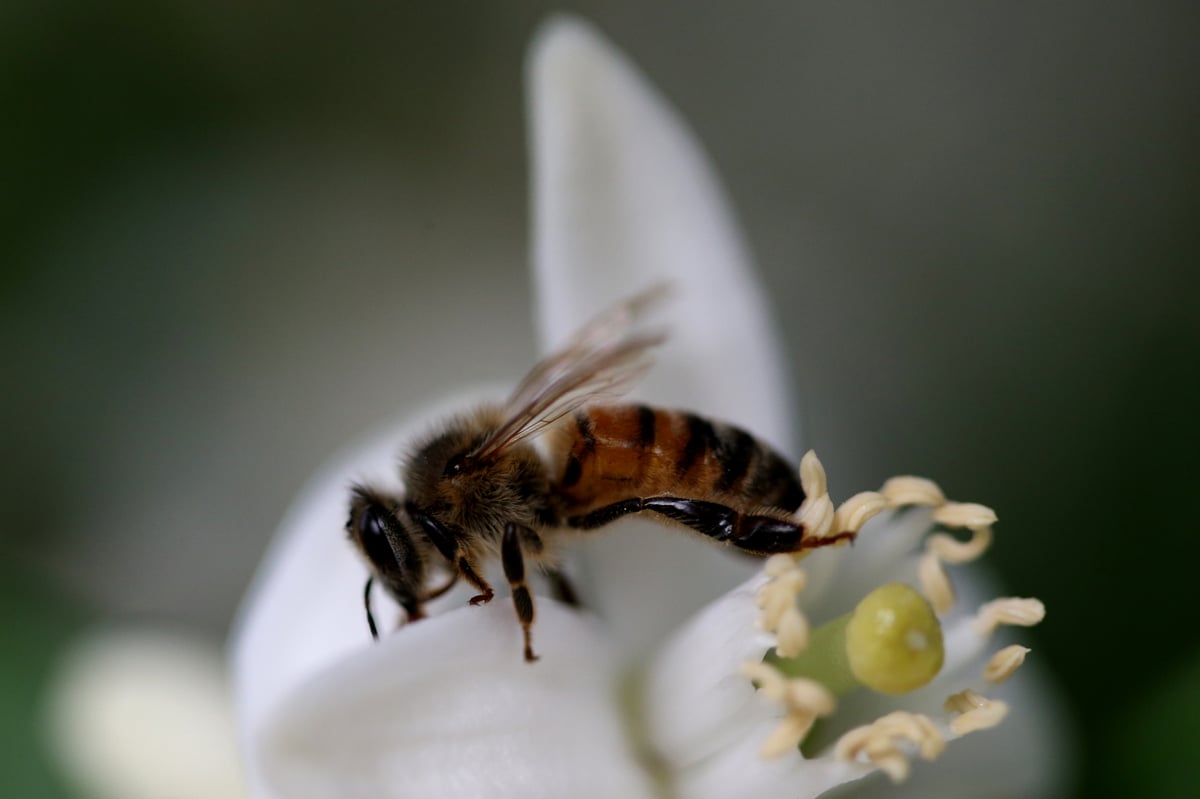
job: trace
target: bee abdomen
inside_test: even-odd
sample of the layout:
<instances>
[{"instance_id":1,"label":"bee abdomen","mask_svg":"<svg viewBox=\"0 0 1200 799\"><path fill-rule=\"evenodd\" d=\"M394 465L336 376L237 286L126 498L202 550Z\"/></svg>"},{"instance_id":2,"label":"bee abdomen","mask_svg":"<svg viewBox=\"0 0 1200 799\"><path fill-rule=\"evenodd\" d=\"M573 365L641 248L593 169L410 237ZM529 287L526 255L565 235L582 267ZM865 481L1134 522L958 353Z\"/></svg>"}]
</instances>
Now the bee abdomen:
<instances>
[{"instance_id":1,"label":"bee abdomen","mask_svg":"<svg viewBox=\"0 0 1200 799\"><path fill-rule=\"evenodd\" d=\"M685 412L657 409L641 405L591 406L576 413L567 430L570 443L560 468L559 493L566 502L568 512L577 513L625 498L666 495L718 499L744 509L767 506L791 512L805 499L795 470L775 451L742 429Z\"/></svg>"}]
</instances>

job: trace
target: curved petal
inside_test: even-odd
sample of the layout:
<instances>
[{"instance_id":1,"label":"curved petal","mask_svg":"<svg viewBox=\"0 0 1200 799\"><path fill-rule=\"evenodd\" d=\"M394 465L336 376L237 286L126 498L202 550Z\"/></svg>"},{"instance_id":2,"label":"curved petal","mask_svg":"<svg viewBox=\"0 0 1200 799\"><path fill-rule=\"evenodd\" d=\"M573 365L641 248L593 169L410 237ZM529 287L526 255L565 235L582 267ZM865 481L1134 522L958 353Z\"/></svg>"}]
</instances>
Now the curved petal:
<instances>
[{"instance_id":1,"label":"curved petal","mask_svg":"<svg viewBox=\"0 0 1200 799\"><path fill-rule=\"evenodd\" d=\"M408 797L490 797L520 799L571 797L650 797L650 787L627 747L613 697L608 642L594 623L556 602L541 600L537 631L541 661L527 665L521 656L520 634L507 601L480 608L462 607L408 628L358 656L344 660L298 687L291 698L270 718L255 746L264 778L278 796L391 798Z\"/></svg>"},{"instance_id":2,"label":"curved petal","mask_svg":"<svg viewBox=\"0 0 1200 799\"><path fill-rule=\"evenodd\" d=\"M544 348L560 345L580 323L602 308L656 281L671 281L673 293L666 316L671 338L641 389L640 396L656 404L686 408L740 425L788 453L791 443L789 386L772 320L744 244L711 166L683 122L627 61L591 27L573 18L558 17L543 27L533 44L528 74L532 139L535 270L541 335ZM589 578L596 587L618 586L620 590L589 592L589 598L629 646L643 649L700 606L747 577L755 566L714 547L704 546L645 524L630 524L588 547Z\"/></svg>"}]
</instances>

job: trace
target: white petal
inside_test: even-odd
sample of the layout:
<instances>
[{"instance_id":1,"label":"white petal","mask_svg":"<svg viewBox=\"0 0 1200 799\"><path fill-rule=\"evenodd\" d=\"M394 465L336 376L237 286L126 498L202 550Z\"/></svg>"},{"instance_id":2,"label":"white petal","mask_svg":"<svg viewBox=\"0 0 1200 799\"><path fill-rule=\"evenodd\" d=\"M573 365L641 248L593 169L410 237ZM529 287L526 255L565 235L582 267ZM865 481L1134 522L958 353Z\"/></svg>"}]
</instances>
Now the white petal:
<instances>
[{"instance_id":1,"label":"white petal","mask_svg":"<svg viewBox=\"0 0 1200 799\"><path fill-rule=\"evenodd\" d=\"M524 799L571 797L649 797L652 792L628 749L616 710L608 643L594 623L557 603L541 599L535 641L542 660L528 665L521 656L520 632L507 601L480 608L464 607L409 627L302 684L269 722L256 745L265 778L277 795L296 798L485 797Z\"/></svg>"},{"instance_id":2,"label":"white petal","mask_svg":"<svg viewBox=\"0 0 1200 799\"><path fill-rule=\"evenodd\" d=\"M758 755L762 739L744 738L713 757L700 763L676 777L675 792L680 799L725 799L729 797L769 797L773 799L814 799L830 790L866 776L871 770L866 766L825 758L806 760L796 756L786 756L766 761Z\"/></svg>"},{"instance_id":3,"label":"white petal","mask_svg":"<svg viewBox=\"0 0 1200 799\"><path fill-rule=\"evenodd\" d=\"M232 701L218 647L180 631L130 628L92 631L72 646L49 686L48 725L50 749L84 795L98 799L157 799L168 795L180 799L238 799L246 795L233 735Z\"/></svg>"},{"instance_id":4,"label":"white petal","mask_svg":"<svg viewBox=\"0 0 1200 799\"><path fill-rule=\"evenodd\" d=\"M658 754L675 770L683 770L723 750L761 726L764 719L775 710L760 703L750 682L737 672L744 660L760 660L772 643L765 634L754 631L759 612L753 598L766 579L757 576L701 610L669 639L656 655L643 683L643 705L646 730Z\"/></svg>"},{"instance_id":5,"label":"white petal","mask_svg":"<svg viewBox=\"0 0 1200 799\"><path fill-rule=\"evenodd\" d=\"M656 281L671 280L674 290L666 315L671 338L639 392L645 400L661 405L686 408L737 424L790 453L790 393L774 326L745 247L712 168L682 121L631 65L590 27L576 19L561 17L545 25L532 48L529 70L534 181L535 259L542 342L547 348L559 344L593 313ZM648 524L616 531L587 549L594 584L611 589L589 597L631 648L641 648L657 640L691 611L748 577L754 567L744 560Z\"/></svg>"},{"instance_id":6,"label":"white petal","mask_svg":"<svg viewBox=\"0 0 1200 799\"><path fill-rule=\"evenodd\" d=\"M281 700L312 675L343 658L363 651L370 645L360 593L368 572L344 535L348 486L356 478L386 478L394 472L394 455L404 434L392 430L329 466L310 481L281 524L241 608L232 639L234 678L242 733L254 735Z\"/></svg>"}]
</instances>

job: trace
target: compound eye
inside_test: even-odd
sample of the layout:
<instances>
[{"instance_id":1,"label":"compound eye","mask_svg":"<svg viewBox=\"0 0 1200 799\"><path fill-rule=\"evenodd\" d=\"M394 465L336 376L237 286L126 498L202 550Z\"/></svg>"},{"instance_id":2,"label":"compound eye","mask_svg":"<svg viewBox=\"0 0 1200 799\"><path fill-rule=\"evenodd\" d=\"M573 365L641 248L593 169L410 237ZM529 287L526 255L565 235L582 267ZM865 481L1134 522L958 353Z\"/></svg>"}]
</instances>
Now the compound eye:
<instances>
[{"instance_id":1,"label":"compound eye","mask_svg":"<svg viewBox=\"0 0 1200 799\"><path fill-rule=\"evenodd\" d=\"M379 509L375 507L367 507L363 511L359 519L359 531L364 540L370 538L385 537Z\"/></svg>"},{"instance_id":2,"label":"compound eye","mask_svg":"<svg viewBox=\"0 0 1200 799\"><path fill-rule=\"evenodd\" d=\"M467 463L467 456L464 454L459 454L450 458L445 467L444 472L444 477L454 477L462 473Z\"/></svg>"},{"instance_id":3,"label":"compound eye","mask_svg":"<svg viewBox=\"0 0 1200 799\"><path fill-rule=\"evenodd\" d=\"M382 509L374 506L367 506L362 512L358 521L358 530L362 546L370 560L381 568L394 568L398 566L395 554L385 532L385 522Z\"/></svg>"}]
</instances>

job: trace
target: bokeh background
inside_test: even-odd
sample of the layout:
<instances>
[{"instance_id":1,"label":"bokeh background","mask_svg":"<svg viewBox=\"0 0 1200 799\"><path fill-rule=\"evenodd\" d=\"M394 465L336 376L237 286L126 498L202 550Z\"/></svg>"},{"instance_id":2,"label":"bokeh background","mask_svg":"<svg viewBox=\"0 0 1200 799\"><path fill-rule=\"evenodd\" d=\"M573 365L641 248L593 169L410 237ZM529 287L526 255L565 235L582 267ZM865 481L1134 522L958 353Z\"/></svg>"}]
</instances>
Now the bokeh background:
<instances>
[{"instance_id":1,"label":"bokeh background","mask_svg":"<svg viewBox=\"0 0 1200 799\"><path fill-rule=\"evenodd\" d=\"M337 448L456 382L512 381L531 363L522 51L550 3L378 3L8 0L0 14L0 344L3 354L0 527L0 794L16 797L86 797L46 744L45 706L60 659L80 634L109 623L167 629L218 647L276 522L303 481ZM868 486L901 471L937 476L950 495L991 503L1003 520L990 562L1011 593L1043 597L1050 614L1027 638L1054 680L1078 739L1078 796L1186 795L1200 738L1200 640L1192 621L1200 538L1192 509L1200 479L1200 304L1196 263L1200 68L1197 17L1190 3L1060 4L596 2L566 4L599 24L681 110L712 155L742 220L793 354L805 444L816 448L839 486Z\"/></svg>"}]
</instances>

